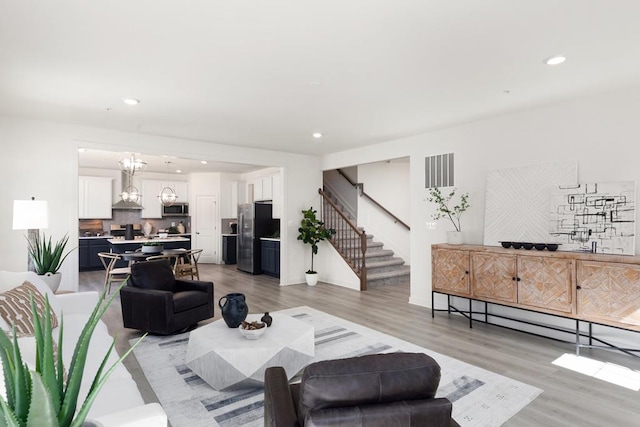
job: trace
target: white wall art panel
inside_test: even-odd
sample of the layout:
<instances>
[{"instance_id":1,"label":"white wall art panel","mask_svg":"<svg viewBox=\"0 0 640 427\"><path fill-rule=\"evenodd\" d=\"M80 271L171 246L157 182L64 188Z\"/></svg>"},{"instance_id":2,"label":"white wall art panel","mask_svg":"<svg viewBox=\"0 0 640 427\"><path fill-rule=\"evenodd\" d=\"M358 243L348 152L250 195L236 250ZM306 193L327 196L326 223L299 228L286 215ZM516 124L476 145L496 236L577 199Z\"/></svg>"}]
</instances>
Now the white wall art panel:
<instances>
[{"instance_id":1,"label":"white wall art panel","mask_svg":"<svg viewBox=\"0 0 640 427\"><path fill-rule=\"evenodd\" d=\"M513 168L495 170L487 172L486 185L486 196L484 238L484 244L498 246L500 241L510 241L540 243L552 243L549 231L549 208L551 188L561 185L577 184L578 167L577 162L567 161L531 165Z\"/></svg>"},{"instance_id":2,"label":"white wall art panel","mask_svg":"<svg viewBox=\"0 0 640 427\"><path fill-rule=\"evenodd\" d=\"M609 183L600 183L582 184L570 186L555 186L552 192L550 207L550 232L562 245L561 250L575 250L601 253L635 255L635 207L636 191L634 182L611 182Z\"/></svg>"}]
</instances>

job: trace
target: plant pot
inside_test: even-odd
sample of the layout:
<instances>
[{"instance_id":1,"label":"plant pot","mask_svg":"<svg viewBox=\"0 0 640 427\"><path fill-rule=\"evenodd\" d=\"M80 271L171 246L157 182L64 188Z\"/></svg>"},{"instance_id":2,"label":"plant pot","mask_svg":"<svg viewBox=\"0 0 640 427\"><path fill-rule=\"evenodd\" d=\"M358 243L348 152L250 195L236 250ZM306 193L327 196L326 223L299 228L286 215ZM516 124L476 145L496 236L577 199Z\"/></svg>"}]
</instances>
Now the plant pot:
<instances>
[{"instance_id":1,"label":"plant pot","mask_svg":"<svg viewBox=\"0 0 640 427\"><path fill-rule=\"evenodd\" d=\"M318 280L318 274L316 273L305 273L306 282L308 286L314 286L317 284Z\"/></svg>"},{"instance_id":2,"label":"plant pot","mask_svg":"<svg viewBox=\"0 0 640 427\"><path fill-rule=\"evenodd\" d=\"M142 253L160 253L164 250L164 246L162 245L143 245L141 249Z\"/></svg>"},{"instance_id":3,"label":"plant pot","mask_svg":"<svg viewBox=\"0 0 640 427\"><path fill-rule=\"evenodd\" d=\"M461 231L448 231L447 234L447 243L450 244L455 245L459 245L463 244L463 235Z\"/></svg>"},{"instance_id":4,"label":"plant pot","mask_svg":"<svg viewBox=\"0 0 640 427\"><path fill-rule=\"evenodd\" d=\"M57 290L61 282L61 273L52 273L48 272L48 273L39 276L44 283L46 283L49 288L55 293Z\"/></svg>"}]
</instances>

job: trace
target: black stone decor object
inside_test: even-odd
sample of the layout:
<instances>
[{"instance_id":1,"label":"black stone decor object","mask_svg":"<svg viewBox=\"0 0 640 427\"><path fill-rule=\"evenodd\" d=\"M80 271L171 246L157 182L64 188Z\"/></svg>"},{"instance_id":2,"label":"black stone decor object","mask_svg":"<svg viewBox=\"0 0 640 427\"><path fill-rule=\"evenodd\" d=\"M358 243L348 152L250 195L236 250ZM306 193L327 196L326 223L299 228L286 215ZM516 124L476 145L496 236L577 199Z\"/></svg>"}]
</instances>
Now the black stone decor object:
<instances>
[{"instance_id":1,"label":"black stone decor object","mask_svg":"<svg viewBox=\"0 0 640 427\"><path fill-rule=\"evenodd\" d=\"M237 328L246 318L249 310L245 300L245 295L241 293L231 293L220 298L219 303L223 319L229 328ZM225 300L224 304L221 302Z\"/></svg>"},{"instance_id":2,"label":"black stone decor object","mask_svg":"<svg viewBox=\"0 0 640 427\"><path fill-rule=\"evenodd\" d=\"M269 314L269 312L264 312L266 313L262 316L261 321L267 325L267 327L270 327L273 321L272 317Z\"/></svg>"}]
</instances>

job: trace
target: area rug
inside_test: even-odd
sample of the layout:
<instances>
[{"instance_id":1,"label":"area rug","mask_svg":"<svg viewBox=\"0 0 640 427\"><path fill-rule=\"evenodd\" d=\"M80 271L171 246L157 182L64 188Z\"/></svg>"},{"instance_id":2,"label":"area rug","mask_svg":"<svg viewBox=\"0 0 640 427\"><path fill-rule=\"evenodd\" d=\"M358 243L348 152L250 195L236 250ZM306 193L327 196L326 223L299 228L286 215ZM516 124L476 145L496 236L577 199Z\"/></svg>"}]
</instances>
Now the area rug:
<instances>
[{"instance_id":1,"label":"area rug","mask_svg":"<svg viewBox=\"0 0 640 427\"><path fill-rule=\"evenodd\" d=\"M453 417L461 426L500 426L534 399L542 390L474 366L365 327L308 307L304 306L280 311L283 313L312 324L315 330L315 361L380 353L401 352L423 352L434 358L441 366L441 379L437 397L445 397L453 402ZM225 426L263 426L263 389L243 389L220 392L213 389L190 370L184 363L190 333L185 333L168 337L147 336L134 351L136 357L167 415L172 427Z\"/></svg>"}]
</instances>

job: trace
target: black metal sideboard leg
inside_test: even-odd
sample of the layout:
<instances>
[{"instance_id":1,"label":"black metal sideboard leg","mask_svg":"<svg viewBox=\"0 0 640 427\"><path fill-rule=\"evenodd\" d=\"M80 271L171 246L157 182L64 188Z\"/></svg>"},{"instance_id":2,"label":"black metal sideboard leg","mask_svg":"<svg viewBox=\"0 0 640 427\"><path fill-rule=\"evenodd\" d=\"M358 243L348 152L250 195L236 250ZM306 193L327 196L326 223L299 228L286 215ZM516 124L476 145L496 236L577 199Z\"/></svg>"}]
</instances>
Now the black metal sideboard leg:
<instances>
[{"instance_id":1,"label":"black metal sideboard leg","mask_svg":"<svg viewBox=\"0 0 640 427\"><path fill-rule=\"evenodd\" d=\"M469 327L472 328L472 324L473 320L472 315L472 306L473 300L471 299L469 299Z\"/></svg>"},{"instance_id":2,"label":"black metal sideboard leg","mask_svg":"<svg viewBox=\"0 0 640 427\"><path fill-rule=\"evenodd\" d=\"M579 356L580 354L580 321L576 319L576 356Z\"/></svg>"}]
</instances>

